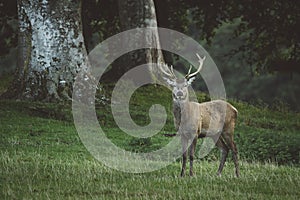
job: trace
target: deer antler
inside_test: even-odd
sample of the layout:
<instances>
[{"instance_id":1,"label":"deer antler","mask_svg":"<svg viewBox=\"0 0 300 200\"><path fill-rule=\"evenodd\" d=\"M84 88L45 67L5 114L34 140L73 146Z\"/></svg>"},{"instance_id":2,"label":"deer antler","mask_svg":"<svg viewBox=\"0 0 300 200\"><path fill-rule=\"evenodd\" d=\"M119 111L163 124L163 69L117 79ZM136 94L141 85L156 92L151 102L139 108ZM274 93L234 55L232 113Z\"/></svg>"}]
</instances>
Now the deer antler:
<instances>
[{"instance_id":1,"label":"deer antler","mask_svg":"<svg viewBox=\"0 0 300 200\"><path fill-rule=\"evenodd\" d=\"M199 60L199 66L196 72L195 72L191 74L190 74L192 67L190 64L190 68L186 76L185 77L187 80L192 78L193 77L197 75L197 73L199 73L203 66L204 61L206 58L206 57L205 55L202 59L199 55L199 54L196 53L197 56Z\"/></svg>"},{"instance_id":2,"label":"deer antler","mask_svg":"<svg viewBox=\"0 0 300 200\"><path fill-rule=\"evenodd\" d=\"M176 76L174 72L172 64L170 68L169 67L167 64L162 64L163 66L160 65L160 69L163 73L164 74L170 78L175 79L176 79ZM167 70L167 71L165 70L166 68Z\"/></svg>"}]
</instances>

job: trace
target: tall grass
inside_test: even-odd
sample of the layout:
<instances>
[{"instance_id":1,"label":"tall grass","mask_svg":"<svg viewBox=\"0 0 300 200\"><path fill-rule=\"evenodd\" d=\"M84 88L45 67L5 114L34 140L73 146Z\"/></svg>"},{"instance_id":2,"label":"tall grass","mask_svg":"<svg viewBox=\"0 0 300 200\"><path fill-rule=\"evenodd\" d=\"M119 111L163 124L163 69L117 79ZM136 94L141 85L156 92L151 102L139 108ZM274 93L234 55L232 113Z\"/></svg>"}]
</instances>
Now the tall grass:
<instances>
[{"instance_id":1,"label":"tall grass","mask_svg":"<svg viewBox=\"0 0 300 200\"><path fill-rule=\"evenodd\" d=\"M239 114L235 137L240 152L241 178L235 178L233 164L229 158L224 169L222 177L217 177L216 173L218 165L219 153L216 149L206 158L196 160L195 169L196 177L179 178L180 160L158 171L149 173L135 174L125 173L108 168L94 159L84 147L79 138L73 125L70 105L6 101L0 100L0 199L299 199L300 195L299 140L299 114L290 112L280 112L235 101L231 102L239 109ZM148 111L151 105L158 103L164 105L168 114L167 123L163 130L152 138L144 140L129 136L121 131L115 124L108 105L96 104L98 119L106 134L117 146L133 152L148 152L158 149L167 144L170 139L162 134L174 132L169 91L147 86L137 91L131 100L130 110L133 118L138 124L143 125L149 123ZM199 100L207 97L203 96Z\"/></svg>"},{"instance_id":2,"label":"tall grass","mask_svg":"<svg viewBox=\"0 0 300 200\"><path fill-rule=\"evenodd\" d=\"M61 157L59 153L54 157L49 156L35 152L28 153L15 151L17 152L1 152L0 159L1 175L1 199L102 199L215 199L298 199L300 194L299 190L300 178L299 168L283 166L277 166L273 164L249 163L241 162L241 168L242 176L236 179L233 174L233 167L230 162L226 167L222 177L217 177L215 173L218 163L205 161L197 162L195 166L196 177L189 177L181 178L177 176L180 169L180 163L175 163L165 168L155 172L143 174L128 174L113 170L92 159L83 159L74 155L67 158Z\"/></svg>"}]
</instances>

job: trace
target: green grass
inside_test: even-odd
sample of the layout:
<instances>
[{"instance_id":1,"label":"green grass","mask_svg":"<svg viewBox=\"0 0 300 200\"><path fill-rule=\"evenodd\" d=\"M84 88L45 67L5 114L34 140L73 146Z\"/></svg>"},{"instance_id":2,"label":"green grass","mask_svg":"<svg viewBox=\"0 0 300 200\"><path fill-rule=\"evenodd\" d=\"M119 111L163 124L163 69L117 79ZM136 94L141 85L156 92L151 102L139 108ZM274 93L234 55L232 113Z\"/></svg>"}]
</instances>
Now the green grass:
<instances>
[{"instance_id":1,"label":"green grass","mask_svg":"<svg viewBox=\"0 0 300 200\"><path fill-rule=\"evenodd\" d=\"M299 169L290 167L279 167L272 164L262 164L254 163L250 164L242 162L241 165L242 176L238 178L233 177L230 169L232 165L227 166L222 177L215 176L215 172L217 163L204 161L196 164L195 170L197 173L196 177L192 177L178 178L178 172L180 169L179 163L172 164L171 166L155 172L143 174L132 174L124 173L107 168L97 161L90 159L84 159L75 155L66 158L62 158L58 155L54 157L49 156L35 152L28 153L20 152L2 152L0 164L2 170L1 175L1 195L2 199L18 199L22 198L27 199L44 199L48 198L53 199L298 199L300 194L299 189Z\"/></svg>"},{"instance_id":2,"label":"green grass","mask_svg":"<svg viewBox=\"0 0 300 200\"><path fill-rule=\"evenodd\" d=\"M231 102L239 109L239 115L235 138L240 152L241 178L234 178L234 165L229 158L221 177L216 177L219 151L215 150L205 159L197 159L195 165L196 177L179 178L180 166L180 161L175 162L167 167L151 173L131 174L111 169L94 159L85 148L78 137L72 119L70 106L63 104L54 104L23 102L0 100L0 199L299 199L300 195L299 140L300 117L298 113L271 110L265 107L258 107L240 102ZM115 124L110 109L107 105L97 104L96 108L99 121L106 134L116 145L129 151L138 152L150 152L163 146L171 139L163 136L164 133L170 133L174 132L171 110L170 93L166 90L147 86L138 90L132 98L130 108L132 117L137 124L146 125L149 121L148 111L151 105L158 103L164 105L169 114L166 125L162 131L150 139L136 139L122 132ZM206 99L203 94L199 100Z\"/></svg>"}]
</instances>

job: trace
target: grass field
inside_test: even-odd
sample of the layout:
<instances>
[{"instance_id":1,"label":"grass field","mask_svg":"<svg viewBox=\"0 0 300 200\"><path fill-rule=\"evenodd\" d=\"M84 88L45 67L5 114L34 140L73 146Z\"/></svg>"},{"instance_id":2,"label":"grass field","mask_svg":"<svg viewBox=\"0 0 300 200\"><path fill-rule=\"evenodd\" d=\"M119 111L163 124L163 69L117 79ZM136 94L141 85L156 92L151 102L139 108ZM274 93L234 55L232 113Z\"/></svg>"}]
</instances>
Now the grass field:
<instances>
[{"instance_id":1,"label":"grass field","mask_svg":"<svg viewBox=\"0 0 300 200\"><path fill-rule=\"evenodd\" d=\"M216 173L218 165L218 151L214 150L206 159L197 159L195 165L196 177L179 178L180 166L180 160L160 170L154 172L137 174L125 173L108 168L93 158L80 141L72 120L70 106L62 104L35 103L0 100L0 199L281 199L300 199L299 136L300 121L299 114L282 109L272 110L266 107L258 107L239 102L232 102L239 109L239 120L236 131L236 139L240 152L241 178L234 177L234 167L230 158L226 164L222 177L217 177ZM163 130L151 139L137 139L122 133L115 125L108 106L103 104L97 105L98 118L108 137L117 145L129 151L140 152L147 152L159 148L171 140L162 134L173 131L172 115L168 115L167 123ZM133 95L130 109L133 118L138 124L143 125L148 123L148 108L154 103L159 103L165 106L169 114L171 110L170 93L161 91L158 98L153 88L144 88Z\"/></svg>"}]
</instances>

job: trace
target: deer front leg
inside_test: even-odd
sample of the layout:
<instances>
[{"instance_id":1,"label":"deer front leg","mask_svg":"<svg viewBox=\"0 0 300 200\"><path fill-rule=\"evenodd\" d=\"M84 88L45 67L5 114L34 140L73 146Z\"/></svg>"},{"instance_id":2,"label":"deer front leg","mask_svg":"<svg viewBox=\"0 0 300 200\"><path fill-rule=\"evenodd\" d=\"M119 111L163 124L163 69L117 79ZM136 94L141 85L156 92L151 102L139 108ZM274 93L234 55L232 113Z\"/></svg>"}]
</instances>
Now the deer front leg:
<instances>
[{"instance_id":1,"label":"deer front leg","mask_svg":"<svg viewBox=\"0 0 300 200\"><path fill-rule=\"evenodd\" d=\"M181 135L182 150L183 154L182 159L182 165L181 176L182 178L185 174L186 165L187 155L187 150L188 140L182 136Z\"/></svg>"},{"instance_id":2,"label":"deer front leg","mask_svg":"<svg viewBox=\"0 0 300 200\"><path fill-rule=\"evenodd\" d=\"M193 140L193 141L190 147L190 176L191 176L195 175L193 173L193 167L194 155L196 147L197 141L197 135Z\"/></svg>"}]
</instances>

